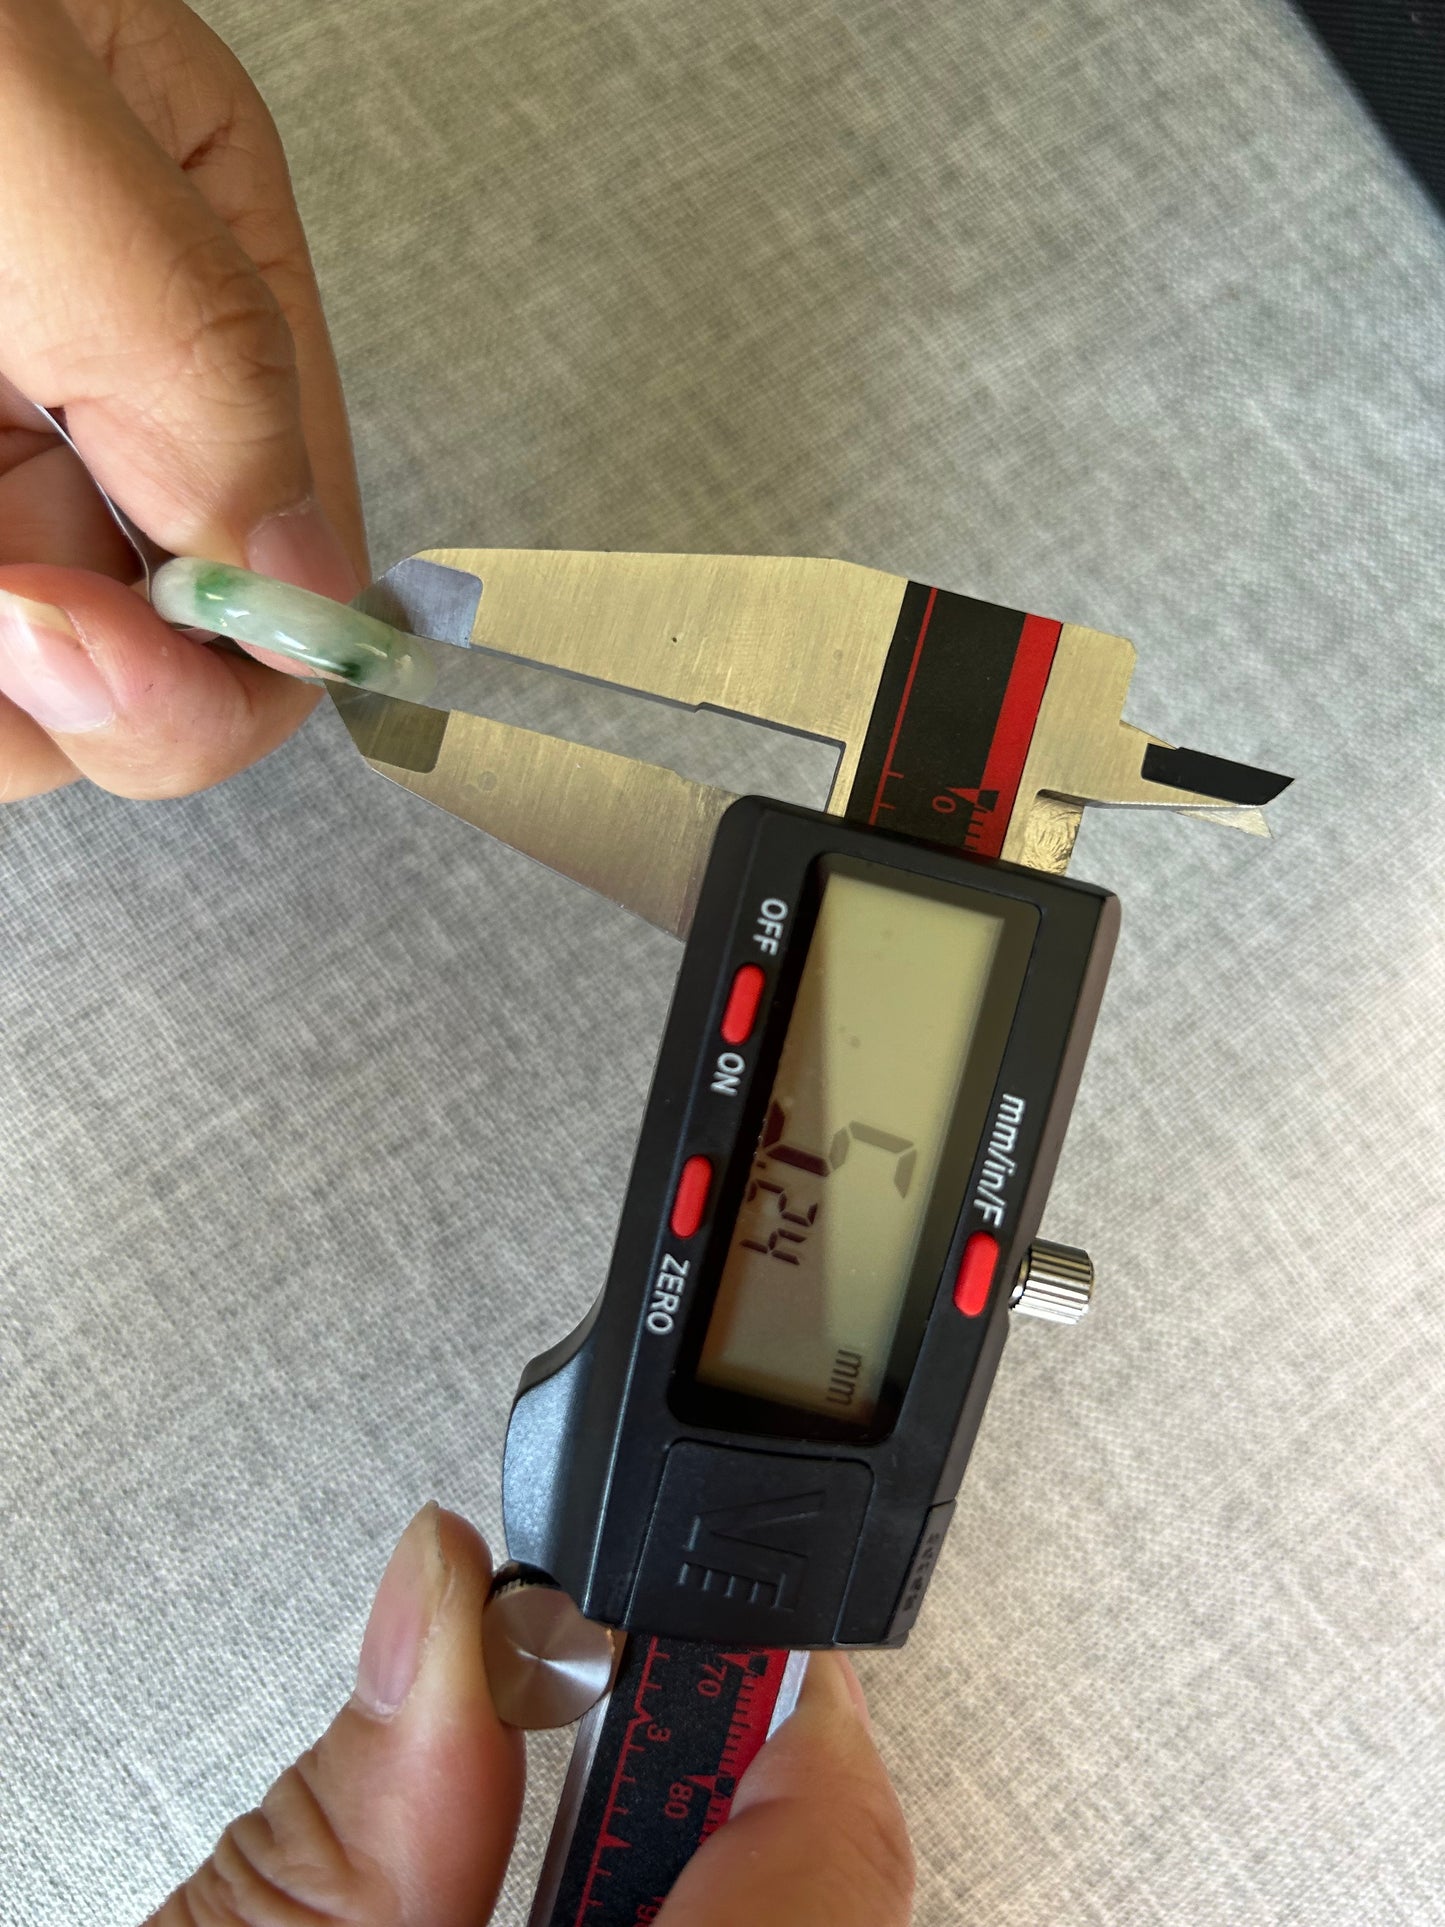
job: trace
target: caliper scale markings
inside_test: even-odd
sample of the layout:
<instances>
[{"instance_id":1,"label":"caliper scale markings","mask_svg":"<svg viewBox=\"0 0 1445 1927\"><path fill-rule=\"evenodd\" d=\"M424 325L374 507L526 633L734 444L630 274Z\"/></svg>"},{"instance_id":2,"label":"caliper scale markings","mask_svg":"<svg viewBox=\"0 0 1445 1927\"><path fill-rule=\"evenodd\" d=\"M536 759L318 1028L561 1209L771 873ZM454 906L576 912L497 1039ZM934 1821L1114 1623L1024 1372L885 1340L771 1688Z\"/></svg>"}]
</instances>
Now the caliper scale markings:
<instances>
[{"instance_id":1,"label":"caliper scale markings","mask_svg":"<svg viewBox=\"0 0 1445 1927\"><path fill-rule=\"evenodd\" d=\"M1000 855L1062 624L912 582L905 591L847 813L856 820L989 856Z\"/></svg>"},{"instance_id":2,"label":"caliper scale markings","mask_svg":"<svg viewBox=\"0 0 1445 1927\"><path fill-rule=\"evenodd\" d=\"M571 1858L554 1898L532 1916L532 1927L599 1927L602 1922L644 1923L654 1920L681 1865L727 1817L737 1782L765 1740L786 1665L786 1653L715 1649L641 1635L630 1642L604 1716L595 1758L616 1764L592 1775L578 1811L575 1839L592 1843L588 1854Z\"/></svg>"}]
</instances>

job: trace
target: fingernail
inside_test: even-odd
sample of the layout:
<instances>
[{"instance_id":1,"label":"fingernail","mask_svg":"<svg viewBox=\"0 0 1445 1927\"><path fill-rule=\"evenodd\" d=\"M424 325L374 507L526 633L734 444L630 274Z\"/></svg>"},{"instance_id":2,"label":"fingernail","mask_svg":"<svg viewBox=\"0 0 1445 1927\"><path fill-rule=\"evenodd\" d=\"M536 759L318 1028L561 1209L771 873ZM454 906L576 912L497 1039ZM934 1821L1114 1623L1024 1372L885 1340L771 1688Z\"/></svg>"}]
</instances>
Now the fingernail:
<instances>
[{"instance_id":1,"label":"fingernail","mask_svg":"<svg viewBox=\"0 0 1445 1927\"><path fill-rule=\"evenodd\" d=\"M0 691L44 728L59 733L78 733L94 729L112 720L116 709L112 697L64 610L0 591Z\"/></svg>"},{"instance_id":2,"label":"fingernail","mask_svg":"<svg viewBox=\"0 0 1445 1927\"><path fill-rule=\"evenodd\" d=\"M370 1714L388 1718L404 1704L417 1678L427 1640L446 1591L449 1572L440 1547L437 1505L432 1501L415 1516L395 1548L381 1580L363 1638L353 1696Z\"/></svg>"},{"instance_id":3,"label":"fingernail","mask_svg":"<svg viewBox=\"0 0 1445 1927\"><path fill-rule=\"evenodd\" d=\"M836 1670L854 1714L861 1722L867 1732L872 1733L872 1721L863 1687L851 1662L841 1654L836 1654Z\"/></svg>"},{"instance_id":4,"label":"fingernail","mask_svg":"<svg viewBox=\"0 0 1445 1927\"><path fill-rule=\"evenodd\" d=\"M247 542L246 562L249 569L346 603L362 588L343 543L319 505L313 501L292 510L268 517L253 530Z\"/></svg>"},{"instance_id":5,"label":"fingernail","mask_svg":"<svg viewBox=\"0 0 1445 1927\"><path fill-rule=\"evenodd\" d=\"M857 1720L871 1736L872 1723L862 1685L852 1665L840 1652L815 1653L810 1659L799 1700L800 1707L806 1705Z\"/></svg>"}]
</instances>

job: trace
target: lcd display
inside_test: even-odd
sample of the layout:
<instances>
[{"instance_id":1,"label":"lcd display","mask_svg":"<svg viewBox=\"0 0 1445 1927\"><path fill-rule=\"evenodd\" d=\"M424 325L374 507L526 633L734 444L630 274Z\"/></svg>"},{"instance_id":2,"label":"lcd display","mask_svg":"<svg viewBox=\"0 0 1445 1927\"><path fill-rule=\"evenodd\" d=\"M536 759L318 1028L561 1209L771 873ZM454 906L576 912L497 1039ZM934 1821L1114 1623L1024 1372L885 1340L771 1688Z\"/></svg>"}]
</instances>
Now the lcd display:
<instances>
[{"instance_id":1,"label":"lcd display","mask_svg":"<svg viewBox=\"0 0 1445 1927\"><path fill-rule=\"evenodd\" d=\"M704 1385L866 1427L877 1407L909 1289L918 1246L986 1003L996 1021L999 1001L986 997L1007 918L951 892L906 887L881 867L859 864L829 870L761 1132L698 1360L696 1378ZM986 1070L990 1088L1003 1047L993 1022Z\"/></svg>"}]
</instances>

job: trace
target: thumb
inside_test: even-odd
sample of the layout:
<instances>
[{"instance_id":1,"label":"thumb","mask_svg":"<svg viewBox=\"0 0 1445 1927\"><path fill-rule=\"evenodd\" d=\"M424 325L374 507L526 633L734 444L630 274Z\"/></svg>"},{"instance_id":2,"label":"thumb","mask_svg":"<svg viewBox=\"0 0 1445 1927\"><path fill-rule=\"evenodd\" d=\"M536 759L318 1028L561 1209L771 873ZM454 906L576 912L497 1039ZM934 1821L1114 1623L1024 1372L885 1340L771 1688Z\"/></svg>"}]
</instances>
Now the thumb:
<instances>
[{"instance_id":1,"label":"thumb","mask_svg":"<svg viewBox=\"0 0 1445 1927\"><path fill-rule=\"evenodd\" d=\"M763 1748L742 1779L728 1821L708 1839L682 1872L658 1918L657 1927L852 1927L904 1927L910 1916L914 1877L912 1852L897 1798L869 1731L861 1689L849 1663L835 1652L812 1655L797 1709Z\"/></svg>"},{"instance_id":2,"label":"thumb","mask_svg":"<svg viewBox=\"0 0 1445 1927\"><path fill-rule=\"evenodd\" d=\"M412 1520L386 1568L365 1633L354 1695L319 1742L281 1776L257 1808L228 1827L208 1861L155 1914L149 1927L261 1927L312 1927L317 1920L345 1920L355 1927L473 1927L488 1916L503 1876L518 1816L522 1783L521 1738L500 1725L489 1698L482 1660L481 1615L490 1577L488 1549L464 1520L429 1504Z\"/></svg>"}]
</instances>

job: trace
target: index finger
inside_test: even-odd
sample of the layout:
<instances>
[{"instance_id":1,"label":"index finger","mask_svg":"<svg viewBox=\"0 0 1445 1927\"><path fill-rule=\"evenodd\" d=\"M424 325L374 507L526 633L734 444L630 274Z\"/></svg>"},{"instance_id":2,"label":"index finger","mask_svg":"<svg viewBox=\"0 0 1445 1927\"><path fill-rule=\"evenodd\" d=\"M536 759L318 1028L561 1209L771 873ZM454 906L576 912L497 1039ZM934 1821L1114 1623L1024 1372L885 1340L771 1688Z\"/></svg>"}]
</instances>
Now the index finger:
<instances>
[{"instance_id":1,"label":"index finger","mask_svg":"<svg viewBox=\"0 0 1445 1927\"><path fill-rule=\"evenodd\" d=\"M302 426L320 501L344 540L363 581L366 577L365 539L345 407L325 316L280 137L257 87L225 42L181 0L68 0L68 10L118 93L158 146L219 216L269 287L288 322L296 349Z\"/></svg>"},{"instance_id":2,"label":"index finger","mask_svg":"<svg viewBox=\"0 0 1445 1927\"><path fill-rule=\"evenodd\" d=\"M743 1775L728 1821L709 1838L681 1874L657 1919L657 1927L905 1927L914 1885L913 1860L901 1809L868 1728L859 1689L846 1660L836 1653L813 1654L798 1705Z\"/></svg>"},{"instance_id":3,"label":"index finger","mask_svg":"<svg viewBox=\"0 0 1445 1927\"><path fill-rule=\"evenodd\" d=\"M313 473L302 422L296 343L280 304L226 223L129 110L63 10L45 0L0 0L0 122L6 126L6 182L0 198L0 330L5 372L23 392L50 405L62 404L99 480L163 547L243 561L257 529L312 501Z\"/></svg>"}]
</instances>

